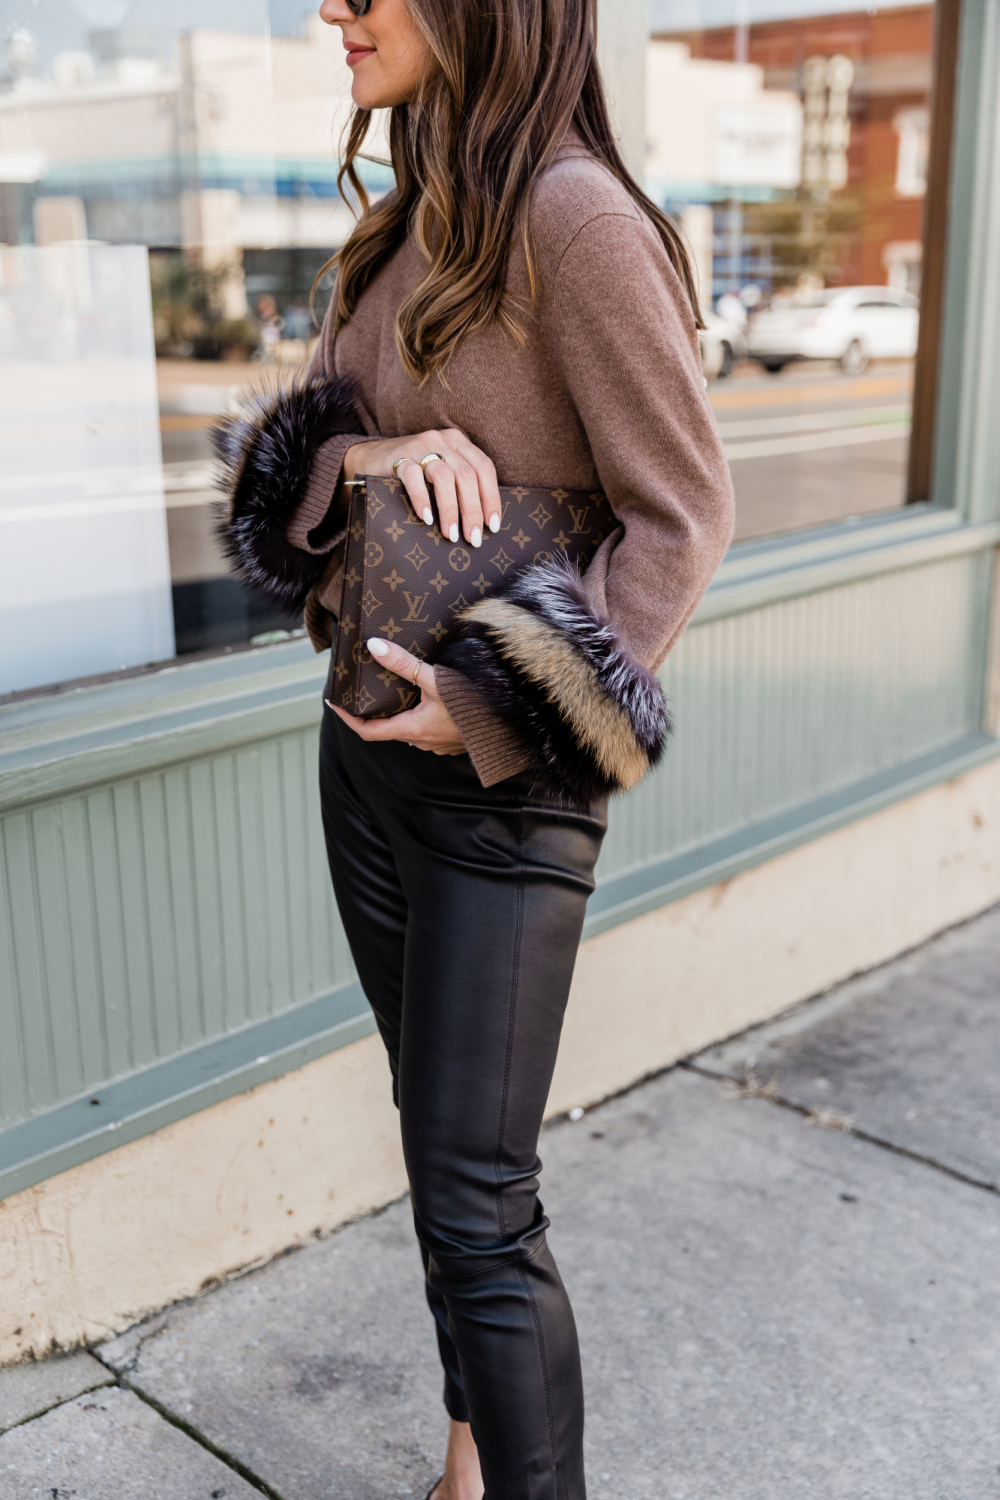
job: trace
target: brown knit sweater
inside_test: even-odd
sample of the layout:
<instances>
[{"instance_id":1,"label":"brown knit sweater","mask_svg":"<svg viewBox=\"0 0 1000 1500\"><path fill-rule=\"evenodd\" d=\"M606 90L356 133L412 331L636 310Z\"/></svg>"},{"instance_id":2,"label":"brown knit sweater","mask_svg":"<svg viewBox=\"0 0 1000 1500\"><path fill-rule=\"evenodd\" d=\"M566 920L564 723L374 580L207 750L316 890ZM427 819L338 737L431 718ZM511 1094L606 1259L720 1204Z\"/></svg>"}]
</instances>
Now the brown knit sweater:
<instances>
[{"instance_id":1,"label":"brown knit sweater","mask_svg":"<svg viewBox=\"0 0 1000 1500\"><path fill-rule=\"evenodd\" d=\"M328 611L338 609L343 532L328 514L348 447L365 437L401 436L433 428L458 427L494 460L500 483L603 489L621 525L601 546L586 572L583 588L592 613L609 624L626 657L655 672L682 632L730 543L733 520L732 485L704 388L695 324L681 284L653 227L609 172L573 141L562 150L535 190L531 216L539 291L534 315L525 314L526 341L521 347L495 326L470 336L457 350L445 377L417 385L404 372L394 342L394 313L423 272L419 252L407 241L362 295L352 319L335 335L327 319L311 374L352 378L358 391L359 432L337 434L316 452L306 493L286 532L297 548L331 553L328 569L307 610L307 623L317 650L329 644ZM472 673L438 666L438 686L484 785L499 781L532 763L524 726L511 723ZM529 307L527 271L520 247L513 253L508 281L512 297ZM501 631L492 644L510 658Z\"/></svg>"}]
</instances>

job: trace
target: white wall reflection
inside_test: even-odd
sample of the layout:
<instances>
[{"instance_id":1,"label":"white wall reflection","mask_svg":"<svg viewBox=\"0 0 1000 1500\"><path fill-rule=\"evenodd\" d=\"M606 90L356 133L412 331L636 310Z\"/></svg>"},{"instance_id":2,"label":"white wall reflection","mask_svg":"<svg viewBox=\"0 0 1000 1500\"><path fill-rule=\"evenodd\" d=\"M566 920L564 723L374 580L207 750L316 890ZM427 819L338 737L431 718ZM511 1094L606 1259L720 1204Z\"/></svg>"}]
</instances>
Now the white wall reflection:
<instances>
[{"instance_id":1,"label":"white wall reflection","mask_svg":"<svg viewBox=\"0 0 1000 1500\"><path fill-rule=\"evenodd\" d=\"M148 261L145 247L80 244L0 248L0 693L170 658L174 642Z\"/></svg>"}]
</instances>

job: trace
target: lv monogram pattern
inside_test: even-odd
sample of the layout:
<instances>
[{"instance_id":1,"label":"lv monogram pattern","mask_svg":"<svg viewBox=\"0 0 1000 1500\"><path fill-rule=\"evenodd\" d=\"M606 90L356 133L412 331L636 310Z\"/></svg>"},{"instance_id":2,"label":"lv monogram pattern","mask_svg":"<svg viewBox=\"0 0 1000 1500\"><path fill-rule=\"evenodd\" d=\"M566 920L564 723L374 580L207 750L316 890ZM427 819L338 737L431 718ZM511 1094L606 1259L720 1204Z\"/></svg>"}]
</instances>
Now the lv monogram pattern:
<instances>
[{"instance_id":1,"label":"lv monogram pattern","mask_svg":"<svg viewBox=\"0 0 1000 1500\"><path fill-rule=\"evenodd\" d=\"M583 567L617 523L603 493L519 486L501 488L502 519L498 533L485 532L480 549L449 543L436 523L430 528L415 516L399 480L364 475L364 484L352 490L342 600L335 648L333 695L335 703L361 718L388 717L415 705L418 690L373 659L364 642L374 635L396 642L420 659L431 661L455 616L518 570L549 561L561 552Z\"/></svg>"}]
</instances>

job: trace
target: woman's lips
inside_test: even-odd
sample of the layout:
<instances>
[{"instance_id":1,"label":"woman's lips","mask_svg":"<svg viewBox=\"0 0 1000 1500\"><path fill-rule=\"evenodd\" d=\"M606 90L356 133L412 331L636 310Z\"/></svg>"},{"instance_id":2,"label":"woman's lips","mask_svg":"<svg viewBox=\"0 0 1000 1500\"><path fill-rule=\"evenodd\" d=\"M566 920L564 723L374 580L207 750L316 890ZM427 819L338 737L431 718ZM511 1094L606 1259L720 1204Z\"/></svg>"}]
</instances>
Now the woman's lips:
<instances>
[{"instance_id":1,"label":"woman's lips","mask_svg":"<svg viewBox=\"0 0 1000 1500\"><path fill-rule=\"evenodd\" d=\"M375 48L367 48L355 47L348 50L346 58L347 65L352 67L365 58L374 54L376 50Z\"/></svg>"}]
</instances>

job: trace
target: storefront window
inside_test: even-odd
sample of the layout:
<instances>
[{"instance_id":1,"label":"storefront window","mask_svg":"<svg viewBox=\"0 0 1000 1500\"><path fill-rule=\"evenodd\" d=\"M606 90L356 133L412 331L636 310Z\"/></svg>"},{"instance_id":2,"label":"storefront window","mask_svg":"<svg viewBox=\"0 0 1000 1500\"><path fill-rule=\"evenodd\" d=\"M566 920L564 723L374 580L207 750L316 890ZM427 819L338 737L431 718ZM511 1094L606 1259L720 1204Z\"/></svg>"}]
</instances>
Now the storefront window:
<instances>
[{"instance_id":1,"label":"storefront window","mask_svg":"<svg viewBox=\"0 0 1000 1500\"><path fill-rule=\"evenodd\" d=\"M927 499L927 427L931 424L946 184L930 181L932 134L948 130L950 78L934 78L935 24L954 23L955 4L940 18L933 4L858 5L839 0L653 0L648 77L648 180L653 195L682 221L698 263L706 322L703 352L715 410L736 485L738 541L864 515ZM926 213L928 193L937 190L937 212Z\"/></svg>"},{"instance_id":2,"label":"storefront window","mask_svg":"<svg viewBox=\"0 0 1000 1500\"><path fill-rule=\"evenodd\" d=\"M302 625L230 576L215 534L209 428L249 384L275 380L306 365L315 342L312 280L354 222L337 191L337 144L350 101L339 36L300 0L58 0L0 0L0 696L200 653L287 638ZM887 509L927 495L911 458L911 414L917 385L916 441L929 432L933 370L925 206L935 190L941 123L932 70L934 5L850 7L833 0L653 0L647 95L647 187L683 224L699 269L706 320L703 361L737 488L739 538L757 537ZM364 166L373 196L391 186L390 171L374 159Z\"/></svg>"},{"instance_id":3,"label":"storefront window","mask_svg":"<svg viewBox=\"0 0 1000 1500\"><path fill-rule=\"evenodd\" d=\"M273 382L307 363L317 331L309 300L313 278L354 222L336 189L336 143L349 106L349 79L337 33L296 0L177 0L167 7L144 0L74 0L52 5L0 0L0 615L0 695L264 639L282 639L302 626L230 576L215 534L209 428L249 384ZM390 185L386 169L366 164L373 195ZM330 288L320 286L315 312L320 317Z\"/></svg>"}]
</instances>

